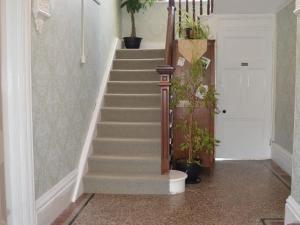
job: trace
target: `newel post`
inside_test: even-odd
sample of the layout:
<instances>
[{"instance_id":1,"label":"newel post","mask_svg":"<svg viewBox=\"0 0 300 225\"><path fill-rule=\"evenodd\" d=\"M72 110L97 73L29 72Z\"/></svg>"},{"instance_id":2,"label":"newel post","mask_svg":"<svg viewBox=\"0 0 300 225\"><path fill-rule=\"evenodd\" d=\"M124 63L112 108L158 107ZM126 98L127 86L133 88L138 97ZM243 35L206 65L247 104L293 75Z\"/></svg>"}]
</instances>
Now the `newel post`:
<instances>
[{"instance_id":1,"label":"newel post","mask_svg":"<svg viewBox=\"0 0 300 225\"><path fill-rule=\"evenodd\" d=\"M160 84L159 84L161 91L161 173L164 174L168 174L170 169L170 114L170 96L171 76L174 72L174 68L171 66L166 65L164 66L159 66L157 67L157 71L160 75Z\"/></svg>"}]
</instances>

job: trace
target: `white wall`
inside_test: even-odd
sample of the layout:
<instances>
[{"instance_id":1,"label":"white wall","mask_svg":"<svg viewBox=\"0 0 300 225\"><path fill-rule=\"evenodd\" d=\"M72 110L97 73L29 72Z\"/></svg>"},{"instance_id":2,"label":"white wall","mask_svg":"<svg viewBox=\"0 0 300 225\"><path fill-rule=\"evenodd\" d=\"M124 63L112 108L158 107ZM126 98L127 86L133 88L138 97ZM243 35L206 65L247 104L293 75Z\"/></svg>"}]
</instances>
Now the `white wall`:
<instances>
[{"instance_id":1,"label":"white wall","mask_svg":"<svg viewBox=\"0 0 300 225\"><path fill-rule=\"evenodd\" d=\"M259 14L270 13L274 13L288 0L250 0L252 1L246 0L215 0L215 12L218 14Z\"/></svg>"}]
</instances>

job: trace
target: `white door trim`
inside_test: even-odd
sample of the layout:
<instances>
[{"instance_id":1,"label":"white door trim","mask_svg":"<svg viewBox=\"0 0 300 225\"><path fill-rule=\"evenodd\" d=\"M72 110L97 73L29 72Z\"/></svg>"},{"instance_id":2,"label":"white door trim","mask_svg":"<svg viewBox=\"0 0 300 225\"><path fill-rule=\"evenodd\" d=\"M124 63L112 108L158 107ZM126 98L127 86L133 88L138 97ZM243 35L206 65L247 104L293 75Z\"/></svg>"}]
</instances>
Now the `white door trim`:
<instances>
[{"instance_id":1,"label":"white door trim","mask_svg":"<svg viewBox=\"0 0 300 225\"><path fill-rule=\"evenodd\" d=\"M3 104L3 119L5 163L6 186L7 214L7 221L8 225L36 225L35 197L34 184L33 138L32 131L32 101L31 78L31 0L1 0L1 58L2 62L1 75L2 94Z\"/></svg>"}]
</instances>

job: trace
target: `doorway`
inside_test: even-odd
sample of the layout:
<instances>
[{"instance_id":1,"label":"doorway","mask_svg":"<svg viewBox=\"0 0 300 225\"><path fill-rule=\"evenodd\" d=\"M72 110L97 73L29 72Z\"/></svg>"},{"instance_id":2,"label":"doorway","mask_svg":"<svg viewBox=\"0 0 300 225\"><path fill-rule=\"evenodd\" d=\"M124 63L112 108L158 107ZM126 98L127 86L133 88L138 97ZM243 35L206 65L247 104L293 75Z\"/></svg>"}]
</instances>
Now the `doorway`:
<instances>
[{"instance_id":1,"label":"doorway","mask_svg":"<svg viewBox=\"0 0 300 225\"><path fill-rule=\"evenodd\" d=\"M217 62L218 66L217 77L217 91L220 95L219 100L220 113L216 118L216 136L221 142L216 152L217 158L239 160L251 160L266 159L270 158L270 145L272 117L272 76L273 60L273 18L270 16L259 16L254 18L250 16L243 16L234 18L224 18L220 20L219 27L220 32L218 35L218 57Z\"/></svg>"}]
</instances>

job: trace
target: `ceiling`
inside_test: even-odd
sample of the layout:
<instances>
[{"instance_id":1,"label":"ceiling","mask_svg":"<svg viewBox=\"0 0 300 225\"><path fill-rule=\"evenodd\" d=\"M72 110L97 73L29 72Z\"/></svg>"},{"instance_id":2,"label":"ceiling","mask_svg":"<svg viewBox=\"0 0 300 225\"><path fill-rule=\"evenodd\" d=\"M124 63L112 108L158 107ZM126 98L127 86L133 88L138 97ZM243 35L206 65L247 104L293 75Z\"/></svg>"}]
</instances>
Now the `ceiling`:
<instances>
[{"instance_id":1,"label":"ceiling","mask_svg":"<svg viewBox=\"0 0 300 225\"><path fill-rule=\"evenodd\" d=\"M283 5L285 5L285 3L293 1L294 0L215 0L215 13L218 14L236 14L267 13L272 13L277 12L279 8Z\"/></svg>"}]
</instances>

